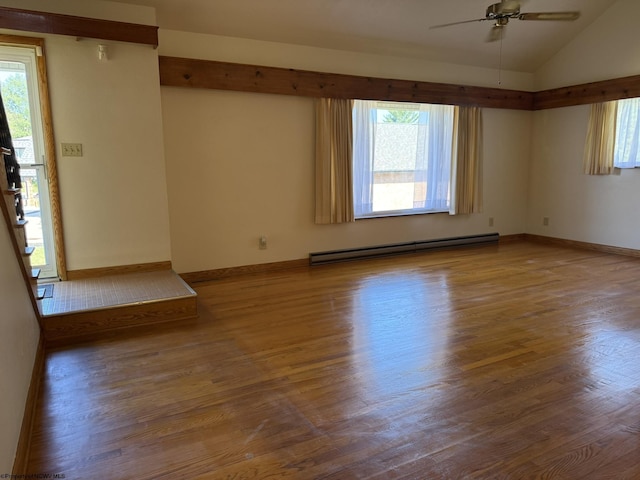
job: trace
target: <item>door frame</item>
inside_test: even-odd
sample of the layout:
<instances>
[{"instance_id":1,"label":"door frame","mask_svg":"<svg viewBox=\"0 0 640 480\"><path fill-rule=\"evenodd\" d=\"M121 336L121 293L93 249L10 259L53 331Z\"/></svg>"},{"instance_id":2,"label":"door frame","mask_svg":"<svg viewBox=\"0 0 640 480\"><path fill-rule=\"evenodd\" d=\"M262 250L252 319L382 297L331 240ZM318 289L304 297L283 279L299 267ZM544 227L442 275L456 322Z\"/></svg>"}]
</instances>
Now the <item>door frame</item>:
<instances>
[{"instance_id":1,"label":"door frame","mask_svg":"<svg viewBox=\"0 0 640 480\"><path fill-rule=\"evenodd\" d=\"M56 151L48 83L45 53L45 40L41 38L0 34L0 44L8 46L32 48L36 54L38 85L45 154L44 162L46 166L49 186L49 191L55 254L55 259L58 277L62 280L67 280L66 259L63 234L63 226L59 190Z\"/></svg>"}]
</instances>

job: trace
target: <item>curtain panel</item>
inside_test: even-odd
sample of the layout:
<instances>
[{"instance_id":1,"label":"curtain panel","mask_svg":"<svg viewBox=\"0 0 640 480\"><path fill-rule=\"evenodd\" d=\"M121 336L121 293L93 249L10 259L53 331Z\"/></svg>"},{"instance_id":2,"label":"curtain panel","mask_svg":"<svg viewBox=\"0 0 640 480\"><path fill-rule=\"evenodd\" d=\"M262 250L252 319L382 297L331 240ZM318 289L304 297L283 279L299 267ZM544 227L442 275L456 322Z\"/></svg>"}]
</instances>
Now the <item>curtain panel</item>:
<instances>
[{"instance_id":1,"label":"curtain panel","mask_svg":"<svg viewBox=\"0 0 640 480\"><path fill-rule=\"evenodd\" d=\"M330 224L350 222L355 221L353 203L353 173L352 160L353 152L352 100L323 98L316 100L316 147L315 170L315 224Z\"/></svg>"},{"instance_id":2,"label":"curtain panel","mask_svg":"<svg viewBox=\"0 0 640 480\"><path fill-rule=\"evenodd\" d=\"M482 151L483 145L482 110L478 107L456 107L454 119L454 152L452 162L452 197L450 214L465 214L478 213L482 211Z\"/></svg>"},{"instance_id":3,"label":"curtain panel","mask_svg":"<svg viewBox=\"0 0 640 480\"><path fill-rule=\"evenodd\" d=\"M617 101L593 104L591 107L583 163L584 173L590 175L609 175L613 170L617 115Z\"/></svg>"}]
</instances>

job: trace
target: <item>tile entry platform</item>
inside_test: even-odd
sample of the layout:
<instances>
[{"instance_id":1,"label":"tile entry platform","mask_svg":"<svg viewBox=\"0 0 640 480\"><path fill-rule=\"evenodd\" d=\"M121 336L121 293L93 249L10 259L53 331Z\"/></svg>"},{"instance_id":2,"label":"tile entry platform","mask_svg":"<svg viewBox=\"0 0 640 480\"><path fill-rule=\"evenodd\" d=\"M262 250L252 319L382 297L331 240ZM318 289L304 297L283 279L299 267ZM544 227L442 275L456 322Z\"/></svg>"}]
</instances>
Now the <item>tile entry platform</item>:
<instances>
[{"instance_id":1,"label":"tile entry platform","mask_svg":"<svg viewBox=\"0 0 640 480\"><path fill-rule=\"evenodd\" d=\"M197 294L172 269L141 273L130 273L67 281L54 283L52 296L39 301L45 340L49 342L59 343L63 340L84 337L113 330L174 320L193 318L197 316Z\"/></svg>"}]
</instances>

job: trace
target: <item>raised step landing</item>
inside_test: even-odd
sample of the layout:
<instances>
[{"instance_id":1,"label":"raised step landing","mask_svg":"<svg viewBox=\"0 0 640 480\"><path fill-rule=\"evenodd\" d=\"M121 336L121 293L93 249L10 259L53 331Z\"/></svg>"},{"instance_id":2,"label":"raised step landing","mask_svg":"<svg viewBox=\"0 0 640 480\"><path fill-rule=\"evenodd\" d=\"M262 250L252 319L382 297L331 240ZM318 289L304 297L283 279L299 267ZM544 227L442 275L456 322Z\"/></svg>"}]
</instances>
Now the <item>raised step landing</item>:
<instances>
[{"instance_id":1,"label":"raised step landing","mask_svg":"<svg viewBox=\"0 0 640 480\"><path fill-rule=\"evenodd\" d=\"M196 294L172 269L152 272L122 274L54 283L51 298L43 298L39 303L45 339L48 342L60 343L67 340L91 336L100 333L128 327L153 324L167 321L193 318L197 317Z\"/></svg>"}]
</instances>

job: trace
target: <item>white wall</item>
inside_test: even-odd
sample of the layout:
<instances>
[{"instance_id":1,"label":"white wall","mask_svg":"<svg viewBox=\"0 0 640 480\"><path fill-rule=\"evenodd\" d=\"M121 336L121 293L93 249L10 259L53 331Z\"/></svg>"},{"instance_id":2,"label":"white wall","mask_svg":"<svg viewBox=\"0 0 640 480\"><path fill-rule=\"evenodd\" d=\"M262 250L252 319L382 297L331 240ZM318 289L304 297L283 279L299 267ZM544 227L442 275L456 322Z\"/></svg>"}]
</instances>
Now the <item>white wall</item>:
<instances>
[{"instance_id":1,"label":"white wall","mask_svg":"<svg viewBox=\"0 0 640 480\"><path fill-rule=\"evenodd\" d=\"M84 156L80 158L58 156L58 165L63 221L69 270L170 260L169 227L157 54L151 47L118 43L109 45L109 61L100 63L97 58L97 42L89 40L78 42L68 37L52 37L47 39L47 57L55 134L58 148L61 142L82 143Z\"/></svg>"},{"instance_id":2,"label":"white wall","mask_svg":"<svg viewBox=\"0 0 640 480\"><path fill-rule=\"evenodd\" d=\"M29 299L28 293L5 224L4 219L0 219L0 299L0 384L2 391L2 399L0 403L0 424L2 431L0 438L0 473L8 473L12 471L27 396L39 338L39 327Z\"/></svg>"},{"instance_id":3,"label":"white wall","mask_svg":"<svg viewBox=\"0 0 640 480\"><path fill-rule=\"evenodd\" d=\"M640 36L637 32L640 15L640 3L636 0L618 0L588 27L584 30L535 73L535 91L636 75L640 74Z\"/></svg>"},{"instance_id":4,"label":"white wall","mask_svg":"<svg viewBox=\"0 0 640 480\"><path fill-rule=\"evenodd\" d=\"M486 110L484 116L487 139L496 138L499 142L487 141L485 145L485 214L454 217L445 214L361 220L353 224L333 225L315 225L313 200L314 124L313 99L273 95L164 87L162 92L171 222L173 264L178 273L305 258L309 252L498 231L503 234L523 233L525 225L530 112ZM268 236L268 250L258 250L258 237L263 234ZM488 228L488 216L495 217L495 227Z\"/></svg>"},{"instance_id":5,"label":"white wall","mask_svg":"<svg viewBox=\"0 0 640 480\"><path fill-rule=\"evenodd\" d=\"M45 35L54 134L56 141L64 234L68 269L72 270L170 260L170 243L157 52L150 46L86 39L78 41L73 37ZM155 23L155 11L151 8L125 5L111 2L68 0L57 2L55 6L45 0L20 0L18 5L8 0L0 0L0 4L75 15L88 15L127 22ZM82 143L84 154L82 158L62 157L59 149L62 142ZM97 46L100 42L109 46L109 61L98 62ZM29 34L15 31L18 36Z\"/></svg>"},{"instance_id":6,"label":"white wall","mask_svg":"<svg viewBox=\"0 0 640 480\"><path fill-rule=\"evenodd\" d=\"M534 116L534 138L533 159L530 170L530 191L527 233L640 250L640 235L637 224L637 207L640 203L640 169L616 170L614 175L600 176L582 174L583 156L590 106L577 106L536 112ZM544 216L549 217L549 226L542 225Z\"/></svg>"},{"instance_id":7,"label":"white wall","mask_svg":"<svg viewBox=\"0 0 640 480\"><path fill-rule=\"evenodd\" d=\"M354 224L317 226L313 222L314 109L312 99L272 95L162 87L162 102L171 224L172 262L178 273L305 258L310 252L498 231L502 234L523 233L526 222L526 198L531 122L531 112L485 110L485 207L484 214L454 217L444 214L361 220ZM160 55L186 57L359 75L441 82L460 83L466 78L475 85L496 86L499 73L495 70L390 57L199 34L160 30ZM505 72L503 87L526 90L532 87L533 75ZM263 234L268 237L268 250L258 250L258 237ZM495 221L495 227L487 226L490 215Z\"/></svg>"},{"instance_id":8,"label":"white wall","mask_svg":"<svg viewBox=\"0 0 640 480\"><path fill-rule=\"evenodd\" d=\"M582 173L582 163L590 106L577 106L536 112L534 117L532 161L530 166L528 233L640 250L640 235L637 230L635 210L640 203L640 170L616 170L612 176L590 176ZM637 20L640 16L640 3L635 0L618 0L613 6L545 65L536 75L536 84L539 89L552 88L640 74L640 38L637 34ZM542 219L549 216L549 227L542 226Z\"/></svg>"}]
</instances>

